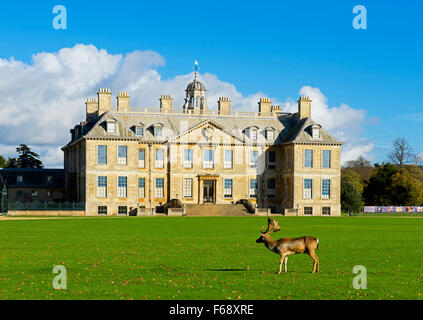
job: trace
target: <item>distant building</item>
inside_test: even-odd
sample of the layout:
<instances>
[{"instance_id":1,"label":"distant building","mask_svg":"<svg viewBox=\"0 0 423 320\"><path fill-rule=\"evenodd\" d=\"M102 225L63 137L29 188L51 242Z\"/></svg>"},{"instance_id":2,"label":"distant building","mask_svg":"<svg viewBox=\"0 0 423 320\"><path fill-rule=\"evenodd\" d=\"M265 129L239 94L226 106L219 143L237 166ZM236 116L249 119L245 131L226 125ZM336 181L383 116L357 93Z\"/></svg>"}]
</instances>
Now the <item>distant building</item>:
<instances>
[{"instance_id":1,"label":"distant building","mask_svg":"<svg viewBox=\"0 0 423 320\"><path fill-rule=\"evenodd\" d=\"M110 89L99 89L98 99L88 99L86 103L86 121L82 122L71 130L72 140L62 149L64 153L67 187L74 192L75 201L86 202L86 215L117 215L144 208L156 208L176 198L184 204L230 204L243 199L260 208L270 208L272 212L296 215L340 215L340 161L341 143L311 119L311 100L307 97L299 97L297 113L286 113L267 98L260 98L257 112L232 111L229 97L219 97L216 110L209 110L206 99L206 87L199 80L196 71L194 80L187 85L185 102L182 108L174 108L171 95L161 95L159 108L131 108L129 94L121 92L117 95L117 107L112 107Z\"/></svg>"},{"instance_id":2,"label":"distant building","mask_svg":"<svg viewBox=\"0 0 423 320\"><path fill-rule=\"evenodd\" d=\"M61 201L64 199L65 189L65 171L62 169L33 169L11 168L7 168L3 169L0 169L0 191L6 185L8 202L30 202L37 201L41 202L48 201Z\"/></svg>"}]
</instances>

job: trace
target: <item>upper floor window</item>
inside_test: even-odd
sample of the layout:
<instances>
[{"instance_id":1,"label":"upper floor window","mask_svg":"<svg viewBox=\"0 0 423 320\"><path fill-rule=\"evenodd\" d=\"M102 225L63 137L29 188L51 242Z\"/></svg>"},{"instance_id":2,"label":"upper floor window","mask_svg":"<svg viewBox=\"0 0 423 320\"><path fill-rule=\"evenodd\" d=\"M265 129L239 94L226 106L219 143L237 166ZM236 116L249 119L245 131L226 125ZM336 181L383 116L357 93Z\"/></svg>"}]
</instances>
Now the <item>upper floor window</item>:
<instances>
[{"instance_id":1,"label":"upper floor window","mask_svg":"<svg viewBox=\"0 0 423 320\"><path fill-rule=\"evenodd\" d=\"M274 129L272 128L267 128L266 131L266 139L270 141L273 141L274 139Z\"/></svg>"},{"instance_id":2,"label":"upper floor window","mask_svg":"<svg viewBox=\"0 0 423 320\"><path fill-rule=\"evenodd\" d=\"M155 161L155 168L164 168L164 150L162 149L158 149L156 150Z\"/></svg>"},{"instance_id":3,"label":"upper floor window","mask_svg":"<svg viewBox=\"0 0 423 320\"><path fill-rule=\"evenodd\" d=\"M127 146L118 146L118 159L117 164L120 165L127 165Z\"/></svg>"},{"instance_id":4,"label":"upper floor window","mask_svg":"<svg viewBox=\"0 0 423 320\"><path fill-rule=\"evenodd\" d=\"M191 149L185 149L184 152L184 162L183 164L184 168L192 168L193 166L193 150Z\"/></svg>"},{"instance_id":5,"label":"upper floor window","mask_svg":"<svg viewBox=\"0 0 423 320\"><path fill-rule=\"evenodd\" d=\"M114 122L108 122L107 125L107 132L110 133L115 133L116 131L116 123Z\"/></svg>"},{"instance_id":6,"label":"upper floor window","mask_svg":"<svg viewBox=\"0 0 423 320\"><path fill-rule=\"evenodd\" d=\"M231 150L225 150L224 153L224 168L227 169L232 169L233 167L233 151Z\"/></svg>"},{"instance_id":7,"label":"upper floor window","mask_svg":"<svg viewBox=\"0 0 423 320\"><path fill-rule=\"evenodd\" d=\"M163 135L163 125L161 124L156 124L154 127L154 136L157 138L161 138Z\"/></svg>"},{"instance_id":8,"label":"upper floor window","mask_svg":"<svg viewBox=\"0 0 423 320\"><path fill-rule=\"evenodd\" d=\"M316 124L314 125L313 125L311 129L312 133L312 138L315 139L319 139L320 137L320 132L321 126L317 124Z\"/></svg>"},{"instance_id":9,"label":"upper floor window","mask_svg":"<svg viewBox=\"0 0 423 320\"><path fill-rule=\"evenodd\" d=\"M249 167L252 168L257 168L258 162L258 151L250 151Z\"/></svg>"},{"instance_id":10,"label":"upper floor window","mask_svg":"<svg viewBox=\"0 0 423 320\"><path fill-rule=\"evenodd\" d=\"M47 176L47 182L48 184L52 184L53 182L53 176Z\"/></svg>"},{"instance_id":11,"label":"upper floor window","mask_svg":"<svg viewBox=\"0 0 423 320\"><path fill-rule=\"evenodd\" d=\"M268 185L267 192L268 198L275 198L276 194L276 181L274 179L270 179L267 181Z\"/></svg>"},{"instance_id":12,"label":"upper floor window","mask_svg":"<svg viewBox=\"0 0 423 320\"><path fill-rule=\"evenodd\" d=\"M98 145L97 148L97 164L107 164L107 146L105 145Z\"/></svg>"},{"instance_id":13,"label":"upper floor window","mask_svg":"<svg viewBox=\"0 0 423 320\"><path fill-rule=\"evenodd\" d=\"M274 151L269 151L268 154L268 169L275 169L276 167L276 152Z\"/></svg>"},{"instance_id":14,"label":"upper floor window","mask_svg":"<svg viewBox=\"0 0 423 320\"><path fill-rule=\"evenodd\" d=\"M257 129L258 128L252 127L250 128L249 129L249 136L251 140L257 140Z\"/></svg>"},{"instance_id":15,"label":"upper floor window","mask_svg":"<svg viewBox=\"0 0 423 320\"><path fill-rule=\"evenodd\" d=\"M307 168L312 168L313 166L313 150L311 149L308 149L304 150L304 167Z\"/></svg>"},{"instance_id":16,"label":"upper floor window","mask_svg":"<svg viewBox=\"0 0 423 320\"><path fill-rule=\"evenodd\" d=\"M322 167L325 168L331 168L331 150L323 150L322 153Z\"/></svg>"},{"instance_id":17,"label":"upper floor window","mask_svg":"<svg viewBox=\"0 0 423 320\"><path fill-rule=\"evenodd\" d=\"M138 167L141 168L145 168L145 149L140 148L138 154Z\"/></svg>"},{"instance_id":18,"label":"upper floor window","mask_svg":"<svg viewBox=\"0 0 423 320\"><path fill-rule=\"evenodd\" d=\"M17 180L16 178L17 184L19 184L23 183L23 176L17 176Z\"/></svg>"},{"instance_id":19,"label":"upper floor window","mask_svg":"<svg viewBox=\"0 0 423 320\"><path fill-rule=\"evenodd\" d=\"M36 191L32 191L32 197L38 197L38 191L34 190Z\"/></svg>"},{"instance_id":20,"label":"upper floor window","mask_svg":"<svg viewBox=\"0 0 423 320\"><path fill-rule=\"evenodd\" d=\"M210 149L204 149L203 152L203 168L210 169L214 168L214 150Z\"/></svg>"}]
</instances>

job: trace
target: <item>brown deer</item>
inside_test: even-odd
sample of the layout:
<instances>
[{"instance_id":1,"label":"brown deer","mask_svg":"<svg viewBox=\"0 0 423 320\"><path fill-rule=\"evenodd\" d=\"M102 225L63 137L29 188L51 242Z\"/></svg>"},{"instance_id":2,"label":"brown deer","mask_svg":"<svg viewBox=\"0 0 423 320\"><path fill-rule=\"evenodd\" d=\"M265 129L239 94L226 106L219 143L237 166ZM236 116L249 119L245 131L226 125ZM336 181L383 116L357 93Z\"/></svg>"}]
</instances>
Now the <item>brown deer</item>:
<instances>
[{"instance_id":1,"label":"brown deer","mask_svg":"<svg viewBox=\"0 0 423 320\"><path fill-rule=\"evenodd\" d=\"M301 253L306 253L313 259L314 263L312 274L319 271L319 259L314 251L318 249L319 244L319 240L315 237L307 236L295 238L282 238L276 241L268 234L270 233L279 231L280 229L279 223L273 218L268 218L268 226L266 231L261 230L262 236L256 240L256 243L262 243L271 251L280 255L280 263L278 275L281 273L283 263L285 263L285 272L287 272L287 260L289 255Z\"/></svg>"}]
</instances>

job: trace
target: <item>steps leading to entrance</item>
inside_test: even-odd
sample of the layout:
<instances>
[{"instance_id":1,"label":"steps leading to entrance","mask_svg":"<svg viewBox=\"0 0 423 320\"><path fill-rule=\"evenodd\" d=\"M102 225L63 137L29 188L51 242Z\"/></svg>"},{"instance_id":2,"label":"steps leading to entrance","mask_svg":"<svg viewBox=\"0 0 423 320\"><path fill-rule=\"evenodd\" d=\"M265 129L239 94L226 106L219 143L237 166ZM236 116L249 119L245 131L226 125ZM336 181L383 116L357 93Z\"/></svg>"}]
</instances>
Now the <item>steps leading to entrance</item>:
<instances>
[{"instance_id":1,"label":"steps leading to entrance","mask_svg":"<svg viewBox=\"0 0 423 320\"><path fill-rule=\"evenodd\" d=\"M186 215L189 216L246 216L250 215L242 204L186 204Z\"/></svg>"}]
</instances>

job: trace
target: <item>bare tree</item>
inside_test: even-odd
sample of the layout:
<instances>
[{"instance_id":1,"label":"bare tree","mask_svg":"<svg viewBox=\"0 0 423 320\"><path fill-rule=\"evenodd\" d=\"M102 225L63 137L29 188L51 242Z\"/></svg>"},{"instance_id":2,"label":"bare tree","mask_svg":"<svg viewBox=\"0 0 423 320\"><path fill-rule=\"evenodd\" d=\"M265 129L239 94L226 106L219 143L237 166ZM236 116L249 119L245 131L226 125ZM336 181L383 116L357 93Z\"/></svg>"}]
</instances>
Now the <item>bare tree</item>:
<instances>
[{"instance_id":1,"label":"bare tree","mask_svg":"<svg viewBox=\"0 0 423 320\"><path fill-rule=\"evenodd\" d=\"M344 168L356 168L371 167L371 165L370 161L369 161L362 156L360 156L355 160L350 160L346 162L345 161Z\"/></svg>"},{"instance_id":2,"label":"bare tree","mask_svg":"<svg viewBox=\"0 0 423 320\"><path fill-rule=\"evenodd\" d=\"M418 164L421 160L418 155L414 153L413 148L408 142L405 138L397 138L393 143L393 149L389 155L389 159L392 163L397 165L401 167L405 164Z\"/></svg>"}]
</instances>

